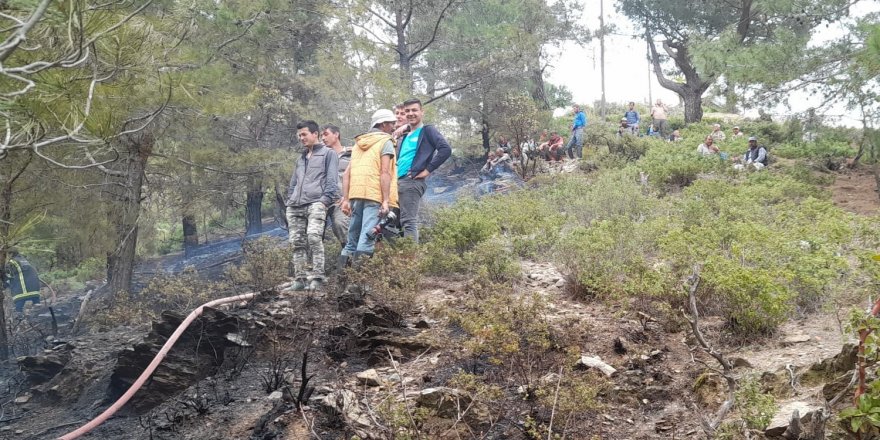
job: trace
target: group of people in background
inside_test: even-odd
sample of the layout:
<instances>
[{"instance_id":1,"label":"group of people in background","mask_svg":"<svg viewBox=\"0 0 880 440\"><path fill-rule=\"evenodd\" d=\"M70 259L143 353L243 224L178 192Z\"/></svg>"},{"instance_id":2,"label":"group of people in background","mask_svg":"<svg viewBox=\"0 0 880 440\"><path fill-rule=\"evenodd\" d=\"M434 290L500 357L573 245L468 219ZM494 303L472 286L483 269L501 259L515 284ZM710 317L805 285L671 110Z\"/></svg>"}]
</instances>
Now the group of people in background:
<instances>
[{"instance_id":1,"label":"group of people in background","mask_svg":"<svg viewBox=\"0 0 880 440\"><path fill-rule=\"evenodd\" d=\"M768 161L767 148L758 144L758 140L756 136L750 136L748 139L748 150L741 156L733 156L734 169L742 170L749 167L759 170L763 168L767 165ZM723 143L727 138L726 134L721 130L721 125L716 123L711 131L697 148L697 152L704 156L712 156L717 155L723 160L728 160L729 154L721 150L719 144ZM731 136L734 140L745 136L738 126L734 126L732 130L733 132Z\"/></svg>"},{"instance_id":2,"label":"group of people in background","mask_svg":"<svg viewBox=\"0 0 880 440\"><path fill-rule=\"evenodd\" d=\"M650 109L651 123L646 127L645 136L665 138L669 135L669 140L673 140L669 131L668 116L668 108L659 98ZM629 102L628 109L620 120L620 124L618 130L618 136L631 135L640 136L641 118L639 113L635 109L635 102Z\"/></svg>"},{"instance_id":3,"label":"group of people in background","mask_svg":"<svg viewBox=\"0 0 880 440\"><path fill-rule=\"evenodd\" d=\"M339 269L373 255L376 237L371 233L382 219L395 219L403 236L417 242L420 205L427 187L426 178L450 157L451 147L436 127L424 124L422 104L418 99L410 99L390 110L381 109L374 112L367 130L355 138L355 145L349 149L342 146L339 127L331 125L320 126L314 121L302 121L297 126L297 136L304 148L290 180L286 201L289 240L293 247L294 282L292 290L319 290L325 282L325 256L323 238L328 219L334 234L342 246L337 265Z\"/></svg>"}]
</instances>

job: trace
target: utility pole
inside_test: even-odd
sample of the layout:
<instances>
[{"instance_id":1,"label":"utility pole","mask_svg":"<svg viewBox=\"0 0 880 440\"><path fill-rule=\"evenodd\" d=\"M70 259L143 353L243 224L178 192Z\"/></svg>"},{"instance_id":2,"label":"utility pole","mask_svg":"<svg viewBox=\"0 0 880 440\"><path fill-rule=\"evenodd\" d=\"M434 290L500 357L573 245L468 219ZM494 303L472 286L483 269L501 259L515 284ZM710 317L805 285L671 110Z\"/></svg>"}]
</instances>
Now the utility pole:
<instances>
[{"instance_id":1,"label":"utility pole","mask_svg":"<svg viewBox=\"0 0 880 440\"><path fill-rule=\"evenodd\" d=\"M605 38L604 15L604 0L600 0L600 14L599 18L600 26L599 33L600 31L600 64L601 86L601 102L600 115L603 121L604 121L606 114L606 104L605 81Z\"/></svg>"},{"instance_id":2,"label":"utility pole","mask_svg":"<svg viewBox=\"0 0 880 440\"><path fill-rule=\"evenodd\" d=\"M648 108L650 109L653 104L652 93L652 57L650 51L650 45L647 39L651 37L649 35L646 31L646 58L648 62Z\"/></svg>"}]
</instances>

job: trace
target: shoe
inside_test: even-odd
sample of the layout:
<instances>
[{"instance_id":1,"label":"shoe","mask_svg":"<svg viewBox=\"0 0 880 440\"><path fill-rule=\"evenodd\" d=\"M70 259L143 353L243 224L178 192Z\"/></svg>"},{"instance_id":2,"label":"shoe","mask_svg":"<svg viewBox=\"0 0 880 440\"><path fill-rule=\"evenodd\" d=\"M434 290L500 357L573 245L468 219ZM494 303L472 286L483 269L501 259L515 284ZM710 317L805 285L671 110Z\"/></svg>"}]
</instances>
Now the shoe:
<instances>
[{"instance_id":1,"label":"shoe","mask_svg":"<svg viewBox=\"0 0 880 440\"><path fill-rule=\"evenodd\" d=\"M296 280L292 286L291 289L293 291L302 291L306 289L306 285L304 281L300 280Z\"/></svg>"},{"instance_id":2,"label":"shoe","mask_svg":"<svg viewBox=\"0 0 880 440\"><path fill-rule=\"evenodd\" d=\"M318 279L314 279L310 282L309 286L309 290L311 291L315 291L320 290L323 286L323 280Z\"/></svg>"},{"instance_id":3,"label":"shoe","mask_svg":"<svg viewBox=\"0 0 880 440\"><path fill-rule=\"evenodd\" d=\"M343 270L348 266L349 260L350 260L348 255L343 254L338 256L336 269L338 273L342 273Z\"/></svg>"}]
</instances>

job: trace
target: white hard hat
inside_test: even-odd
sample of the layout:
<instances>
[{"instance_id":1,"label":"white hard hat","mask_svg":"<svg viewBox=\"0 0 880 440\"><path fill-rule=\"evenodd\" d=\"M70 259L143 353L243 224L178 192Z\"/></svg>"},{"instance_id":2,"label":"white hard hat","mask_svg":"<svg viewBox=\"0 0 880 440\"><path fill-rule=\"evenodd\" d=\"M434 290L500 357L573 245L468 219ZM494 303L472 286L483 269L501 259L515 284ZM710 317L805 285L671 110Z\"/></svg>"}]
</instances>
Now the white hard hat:
<instances>
[{"instance_id":1,"label":"white hard hat","mask_svg":"<svg viewBox=\"0 0 880 440\"><path fill-rule=\"evenodd\" d=\"M394 114L391 110L385 109L379 109L372 114L370 127L373 128L378 124L386 122L396 122L397 120Z\"/></svg>"}]
</instances>

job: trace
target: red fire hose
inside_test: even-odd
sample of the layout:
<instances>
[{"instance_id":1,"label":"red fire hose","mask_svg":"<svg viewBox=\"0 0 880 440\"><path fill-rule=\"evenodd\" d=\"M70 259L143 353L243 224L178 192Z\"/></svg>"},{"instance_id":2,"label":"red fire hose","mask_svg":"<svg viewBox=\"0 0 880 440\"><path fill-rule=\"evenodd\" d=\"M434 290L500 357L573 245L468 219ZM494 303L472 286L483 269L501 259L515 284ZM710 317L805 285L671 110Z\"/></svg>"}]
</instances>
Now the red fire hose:
<instances>
[{"instance_id":1,"label":"red fire hose","mask_svg":"<svg viewBox=\"0 0 880 440\"><path fill-rule=\"evenodd\" d=\"M98 416L83 426L59 438L61 440L71 440L79 438L104 422L126 404L141 387L152 374L182 334L195 319L202 314L204 308L233 302L250 300L256 297L257 293L250 293L241 295L214 300L204 304L192 311L169 338L145 370L124 394L111 406Z\"/></svg>"}]
</instances>

